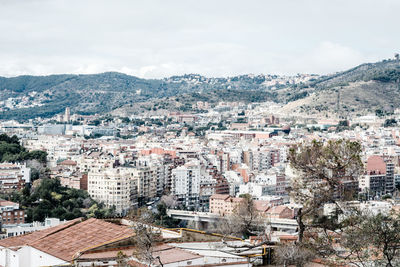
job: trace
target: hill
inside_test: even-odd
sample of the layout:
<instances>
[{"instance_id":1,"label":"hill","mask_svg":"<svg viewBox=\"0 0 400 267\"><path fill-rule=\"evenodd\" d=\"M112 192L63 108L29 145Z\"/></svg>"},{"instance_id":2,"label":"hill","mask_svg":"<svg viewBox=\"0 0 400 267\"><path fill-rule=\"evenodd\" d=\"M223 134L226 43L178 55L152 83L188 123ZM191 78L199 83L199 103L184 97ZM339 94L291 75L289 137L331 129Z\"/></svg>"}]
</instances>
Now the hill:
<instances>
[{"instance_id":1,"label":"hill","mask_svg":"<svg viewBox=\"0 0 400 267\"><path fill-rule=\"evenodd\" d=\"M283 111L290 113L309 114L321 114L331 115L334 113L342 117L362 115L380 110L386 113L392 113L395 109L399 107L400 93L400 63L396 60L385 60L380 62L363 64L349 70L330 75L322 76L317 79L285 89L290 92L296 92L300 97L294 101L287 101Z\"/></svg>"},{"instance_id":2,"label":"hill","mask_svg":"<svg viewBox=\"0 0 400 267\"><path fill-rule=\"evenodd\" d=\"M398 60L386 60L376 63L366 63L346 71L322 76L301 74L294 76L262 75L244 75L222 78L210 78L195 74L190 74L162 79L144 79L116 72L86 75L76 75L22 76L10 78L0 77L0 119L13 119L24 120L37 117L50 117L64 111L65 107L70 107L72 113L88 114L114 112L114 114L122 114L143 110L191 110L191 104L197 101L207 101L213 104L222 101L233 101L254 102L273 101L286 104L283 111L292 114L310 115L314 114L339 115L343 117L349 115L360 115L372 112L379 109L389 113L398 107L398 101L400 97L400 66Z\"/></svg>"},{"instance_id":3,"label":"hill","mask_svg":"<svg viewBox=\"0 0 400 267\"><path fill-rule=\"evenodd\" d=\"M10 78L0 77L0 119L17 119L22 120L37 117L49 117L62 112L68 105L73 113L88 114L109 112L118 108L152 100L185 95L196 101L196 99L211 100L221 97L226 100L243 99L243 101L275 100L275 95L267 92L270 88L286 87L290 79L272 75L244 75L227 78L207 78L200 75L192 74L161 79L143 79L120 73L109 72L100 74L86 75L61 75L39 76L21 76Z\"/></svg>"},{"instance_id":4,"label":"hill","mask_svg":"<svg viewBox=\"0 0 400 267\"><path fill-rule=\"evenodd\" d=\"M141 101L147 99L162 90L160 81L154 80L146 80L124 74L112 72L108 73L89 75L62 75L40 76L22 76L11 78L0 78L0 85L1 94L0 101L12 102L8 104L8 108L4 108L0 116L4 118L9 118L26 119L40 116L45 117L49 117L61 112L68 106L75 112L79 112L85 114L106 112L116 108L124 104L136 101Z\"/></svg>"}]
</instances>

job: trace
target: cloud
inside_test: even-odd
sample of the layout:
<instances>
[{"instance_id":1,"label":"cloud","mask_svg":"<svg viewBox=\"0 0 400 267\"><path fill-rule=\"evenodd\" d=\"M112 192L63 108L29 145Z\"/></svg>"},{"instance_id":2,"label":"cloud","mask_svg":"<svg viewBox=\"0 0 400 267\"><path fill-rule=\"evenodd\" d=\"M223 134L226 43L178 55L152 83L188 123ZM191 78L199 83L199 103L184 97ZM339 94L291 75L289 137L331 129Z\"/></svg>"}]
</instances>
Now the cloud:
<instances>
[{"instance_id":1,"label":"cloud","mask_svg":"<svg viewBox=\"0 0 400 267\"><path fill-rule=\"evenodd\" d=\"M0 76L11 76L23 74L40 75L54 73L92 73L108 71L119 71L141 77L154 78L190 73L198 73L209 76L224 76L248 73L274 73L283 74L336 72L366 61L373 61L392 56L400 42L400 36L396 34L400 19L396 12L400 7L400 1L390 0L375 1L371 0L338 1L285 0L277 1L250 0L246 1L234 0L204 1L154 0L143 1L129 0L44 0L26 1L0 0L0 30L2 37L0 44Z\"/></svg>"},{"instance_id":2,"label":"cloud","mask_svg":"<svg viewBox=\"0 0 400 267\"><path fill-rule=\"evenodd\" d=\"M361 63L365 60L365 57L358 51L349 47L339 44L327 41L324 41L314 50L311 56L311 60L317 67L319 69L323 71L342 70L346 69Z\"/></svg>"},{"instance_id":3,"label":"cloud","mask_svg":"<svg viewBox=\"0 0 400 267\"><path fill-rule=\"evenodd\" d=\"M375 60L363 54L359 51L347 46L329 41L322 41L314 47L306 51L306 53L298 55L290 60L286 59L285 61L291 66L288 70L302 69L305 73L315 73L324 74L342 71L363 63L369 60Z\"/></svg>"}]
</instances>

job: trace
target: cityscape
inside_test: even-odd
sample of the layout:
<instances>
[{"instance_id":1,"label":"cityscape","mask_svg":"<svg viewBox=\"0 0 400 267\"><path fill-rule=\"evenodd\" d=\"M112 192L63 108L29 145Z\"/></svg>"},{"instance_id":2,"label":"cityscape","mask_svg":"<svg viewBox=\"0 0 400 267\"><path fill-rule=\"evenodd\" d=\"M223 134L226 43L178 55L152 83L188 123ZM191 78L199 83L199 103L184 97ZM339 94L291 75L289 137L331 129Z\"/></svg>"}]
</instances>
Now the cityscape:
<instances>
[{"instance_id":1,"label":"cityscape","mask_svg":"<svg viewBox=\"0 0 400 267\"><path fill-rule=\"evenodd\" d=\"M200 266L391 267L400 266L400 67L399 50L389 44L400 40L389 34L389 21L378 22L382 29L380 43L356 42L351 46L361 52L326 41L316 51L321 61L300 56L291 63L273 61L281 51L272 45L265 48L273 57L255 45L259 37L246 42L247 31L266 33L271 18L299 8L294 17L310 14L299 25L313 23L319 18L333 37L337 34L331 23L337 14L354 19L352 14L380 14L381 4L387 12L400 6L392 1L370 1L361 8L350 0L348 12L332 7L333 3L302 0L297 3L257 3L260 10L241 1L216 5L206 0L207 12L193 2L193 8L182 1L153 1L156 7L137 1L116 1L116 7L105 1L70 2L41 0L23 3L0 2L0 14L6 17L0 24L17 22L11 15L22 8L31 8L34 13L22 13L38 19L37 26L56 18L47 14L43 19L35 13L40 9L59 13L61 21L80 5L88 17L70 25L54 20L54 27L32 34L44 37L54 35L52 53L49 44L37 45L23 23L12 28L32 41L33 62L22 50L14 51L8 43L14 43L16 36L5 37L4 53L0 54L0 92L0 267L64 267L107 266L119 267L140 266L157 267ZM202 35L204 30L216 50L182 48L178 54L171 47L176 32L184 32L182 43L195 44L192 34ZM103 15L108 10L121 12L108 22L121 30L113 32L120 41L104 39L92 26L97 22L109 34ZM69 38L72 30L78 36L64 43L74 56L56 49L60 44L54 29L62 29ZM281 49L286 46L285 38L291 38L302 47L308 33L301 39L281 21L276 29L293 34L282 38ZM234 33L233 45L222 45L216 33ZM165 25L142 25L157 16L168 18ZM173 17L181 16L180 7L191 18L185 17L187 25ZM350 43L348 35L341 33L335 42ZM241 50L240 45L259 54L261 59ZM55 51L60 62L50 62L47 57ZM91 60L99 64L92 68L82 68ZM167 34L165 43L168 53L158 47ZM90 47L92 40L103 42L106 50L101 45ZM232 32L220 17L232 21ZM86 27L93 30L92 37L85 38ZM318 24L314 35L325 36ZM132 42L128 35L134 33L141 37ZM362 30L367 26L354 23L354 29ZM235 55L235 60L227 60L222 54ZM126 51L126 61L118 52ZM243 7L243 17L236 16ZM104 51L119 59L114 61ZM260 39L265 45L272 40ZM317 12L327 15L325 21ZM214 17L214 12L227 11ZM268 8L279 12L274 16ZM166 64L170 57L177 60Z\"/></svg>"}]
</instances>

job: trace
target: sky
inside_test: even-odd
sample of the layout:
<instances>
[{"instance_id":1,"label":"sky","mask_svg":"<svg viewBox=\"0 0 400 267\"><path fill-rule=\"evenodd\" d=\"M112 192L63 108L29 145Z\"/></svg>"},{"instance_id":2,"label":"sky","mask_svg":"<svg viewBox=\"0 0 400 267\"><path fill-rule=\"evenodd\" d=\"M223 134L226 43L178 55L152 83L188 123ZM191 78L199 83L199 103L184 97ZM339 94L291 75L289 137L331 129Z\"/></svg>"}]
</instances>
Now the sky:
<instances>
[{"instance_id":1,"label":"sky","mask_svg":"<svg viewBox=\"0 0 400 267\"><path fill-rule=\"evenodd\" d=\"M196 73L210 77L223 77L244 74L270 74L291 75L299 73L327 74L348 69L362 63L379 61L386 58L392 58L395 52L400 52L400 0L195 0L5 0L0 0L0 76L41 75L64 73L98 73L108 71L117 71L144 78L159 78L188 73Z\"/></svg>"}]
</instances>

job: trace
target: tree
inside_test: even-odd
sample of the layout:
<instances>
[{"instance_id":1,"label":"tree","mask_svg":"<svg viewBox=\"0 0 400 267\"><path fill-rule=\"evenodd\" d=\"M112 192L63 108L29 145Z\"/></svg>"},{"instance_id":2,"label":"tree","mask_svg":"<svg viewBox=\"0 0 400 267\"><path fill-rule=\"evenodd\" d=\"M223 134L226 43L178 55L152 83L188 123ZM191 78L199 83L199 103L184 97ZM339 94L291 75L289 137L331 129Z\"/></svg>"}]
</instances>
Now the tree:
<instances>
[{"instance_id":1,"label":"tree","mask_svg":"<svg viewBox=\"0 0 400 267\"><path fill-rule=\"evenodd\" d=\"M99 126L101 123L101 121L97 119L92 121L91 120L91 124L95 126Z\"/></svg>"},{"instance_id":2,"label":"tree","mask_svg":"<svg viewBox=\"0 0 400 267\"><path fill-rule=\"evenodd\" d=\"M121 251L120 250L117 254L117 260L116 258L117 263L117 267L127 267L128 265L128 263L129 257Z\"/></svg>"},{"instance_id":3,"label":"tree","mask_svg":"<svg viewBox=\"0 0 400 267\"><path fill-rule=\"evenodd\" d=\"M130 123L130 119L127 117L122 117L121 119L122 123L129 124Z\"/></svg>"},{"instance_id":4,"label":"tree","mask_svg":"<svg viewBox=\"0 0 400 267\"><path fill-rule=\"evenodd\" d=\"M28 185L20 191L12 195L14 201L17 201L26 211L27 215L26 222L37 221L42 221L47 216L68 220L80 217L88 217L107 218L112 216L115 210L111 208L106 208L102 203L98 203L92 199L86 191L61 186L59 179L48 179L46 178L37 180L37 186L31 189Z\"/></svg>"},{"instance_id":5,"label":"tree","mask_svg":"<svg viewBox=\"0 0 400 267\"><path fill-rule=\"evenodd\" d=\"M361 148L359 143L346 140L334 140L336 141L320 142L316 141L306 144L297 145L291 149L289 158L294 169L298 171L298 177L292 181L291 196L302 205L297 215L297 219L299 227L299 241L296 245L303 249L308 249L317 255L334 261L341 264L350 264L354 266L385 266L389 267L400 266L400 216L396 214L370 214L350 204L340 192L342 188L342 182L356 179L363 169L360 156ZM333 213L329 215L322 214L322 208L328 203L336 208Z\"/></svg>"},{"instance_id":6,"label":"tree","mask_svg":"<svg viewBox=\"0 0 400 267\"><path fill-rule=\"evenodd\" d=\"M31 159L26 162L27 167L31 168L31 181L38 180L36 179L43 178L50 178L50 174L49 169L46 168L44 163L43 163L36 159Z\"/></svg>"},{"instance_id":7,"label":"tree","mask_svg":"<svg viewBox=\"0 0 400 267\"><path fill-rule=\"evenodd\" d=\"M392 127L397 125L397 123L396 119L392 118L393 119L386 119L383 126L386 127Z\"/></svg>"},{"instance_id":8,"label":"tree","mask_svg":"<svg viewBox=\"0 0 400 267\"><path fill-rule=\"evenodd\" d=\"M246 238L250 236L257 236L264 239L264 242L267 238L266 234L266 230L268 227L268 221L260 215L259 211L256 208L252 199L251 195L245 194L240 196L241 200L234 209L233 214L226 216L217 222L215 228L216 231L226 236L231 235Z\"/></svg>"},{"instance_id":9,"label":"tree","mask_svg":"<svg viewBox=\"0 0 400 267\"><path fill-rule=\"evenodd\" d=\"M400 265L400 219L398 215L386 215L379 213L375 215L357 212L346 220L347 225L343 232L343 236L340 244L350 253L347 257L348 261L358 266L368 266L371 261L375 262L376 266L382 266L391 267Z\"/></svg>"},{"instance_id":10,"label":"tree","mask_svg":"<svg viewBox=\"0 0 400 267\"><path fill-rule=\"evenodd\" d=\"M379 117L385 116L384 115L384 111L383 111L380 109L376 109L375 111L375 115Z\"/></svg>"},{"instance_id":11,"label":"tree","mask_svg":"<svg viewBox=\"0 0 400 267\"><path fill-rule=\"evenodd\" d=\"M180 222L180 220L172 218L173 217L168 216L167 211L167 206L162 201L161 203L157 205L157 212L154 216L154 223L163 227L172 228L176 228Z\"/></svg>"},{"instance_id":12,"label":"tree","mask_svg":"<svg viewBox=\"0 0 400 267\"><path fill-rule=\"evenodd\" d=\"M11 144L15 144L19 145L19 140L17 136L15 135L14 135L11 137L10 137L6 134L1 134L0 137L0 142L10 143Z\"/></svg>"},{"instance_id":13,"label":"tree","mask_svg":"<svg viewBox=\"0 0 400 267\"><path fill-rule=\"evenodd\" d=\"M0 163L5 161L10 162L17 162L35 159L42 163L46 163L47 153L43 151L27 151L24 147L19 144L19 139L15 135L10 137L5 134L1 134L0 137Z\"/></svg>"},{"instance_id":14,"label":"tree","mask_svg":"<svg viewBox=\"0 0 400 267\"><path fill-rule=\"evenodd\" d=\"M167 208L174 208L176 207L178 202L177 203L177 199L176 196L172 195L163 195L161 198L161 202L165 204Z\"/></svg>"},{"instance_id":15,"label":"tree","mask_svg":"<svg viewBox=\"0 0 400 267\"><path fill-rule=\"evenodd\" d=\"M132 238L135 245L135 249L133 253L133 256L150 267L152 264L157 262L159 265L164 266L159 256L155 256L154 250L157 243L161 242L161 237L160 232L151 224L155 221L151 211L144 208L137 210L136 216L133 216L133 229L136 235Z\"/></svg>"},{"instance_id":16,"label":"tree","mask_svg":"<svg viewBox=\"0 0 400 267\"><path fill-rule=\"evenodd\" d=\"M347 127L349 126L349 122L346 120L341 120L340 122L339 120L338 126Z\"/></svg>"},{"instance_id":17,"label":"tree","mask_svg":"<svg viewBox=\"0 0 400 267\"><path fill-rule=\"evenodd\" d=\"M322 225L324 218L322 211L324 204L331 203L337 203L343 199L340 193L344 181L354 181L363 170L363 166L360 154L361 152L361 145L357 142L340 139L324 142L315 140L310 143L304 143L293 146L289 152L289 158L291 166L298 174L296 178L292 180L290 191L290 195L297 203L302 205L297 214L297 218L299 234L298 242L302 244L305 231L310 227L333 227L329 221L327 225Z\"/></svg>"},{"instance_id":18,"label":"tree","mask_svg":"<svg viewBox=\"0 0 400 267\"><path fill-rule=\"evenodd\" d=\"M276 256L276 263L281 264L285 267L289 266L290 265L295 265L300 267L305 265L307 263L314 258L314 256L311 252L311 251L301 247L295 244L288 244L284 245L281 245L277 246L274 253Z\"/></svg>"}]
</instances>

